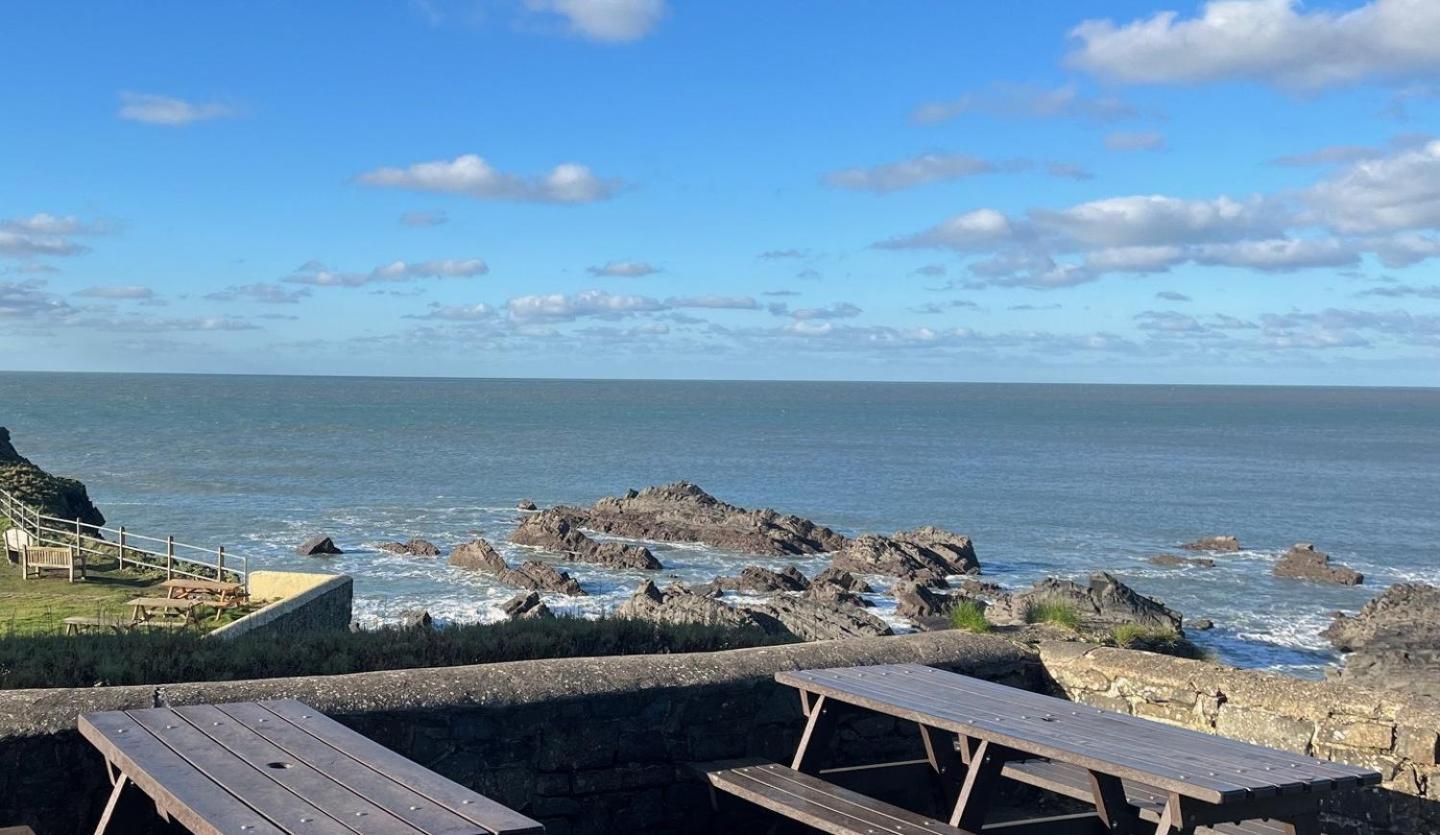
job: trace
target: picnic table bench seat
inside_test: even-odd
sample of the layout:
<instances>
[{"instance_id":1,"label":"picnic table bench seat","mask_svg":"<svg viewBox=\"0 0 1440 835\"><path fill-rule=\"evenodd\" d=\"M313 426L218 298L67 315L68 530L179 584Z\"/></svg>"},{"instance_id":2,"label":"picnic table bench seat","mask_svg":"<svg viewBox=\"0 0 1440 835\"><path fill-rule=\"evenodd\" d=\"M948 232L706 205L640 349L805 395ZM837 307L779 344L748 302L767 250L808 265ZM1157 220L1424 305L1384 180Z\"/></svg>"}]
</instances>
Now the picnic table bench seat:
<instances>
[{"instance_id":1,"label":"picnic table bench seat","mask_svg":"<svg viewBox=\"0 0 1440 835\"><path fill-rule=\"evenodd\" d=\"M133 626L133 622L113 617L75 616L70 616L63 619L66 633L72 635L89 629L98 630L109 629L118 633L126 631Z\"/></svg>"}]
</instances>

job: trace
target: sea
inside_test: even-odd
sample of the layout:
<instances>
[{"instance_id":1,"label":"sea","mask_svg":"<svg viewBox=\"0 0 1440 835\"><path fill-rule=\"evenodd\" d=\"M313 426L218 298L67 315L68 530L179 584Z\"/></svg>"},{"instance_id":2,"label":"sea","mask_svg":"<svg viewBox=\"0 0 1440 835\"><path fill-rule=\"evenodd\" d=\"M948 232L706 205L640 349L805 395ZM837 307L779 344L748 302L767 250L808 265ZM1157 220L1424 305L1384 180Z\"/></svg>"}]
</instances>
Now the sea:
<instances>
[{"instance_id":1,"label":"sea","mask_svg":"<svg viewBox=\"0 0 1440 835\"><path fill-rule=\"evenodd\" d=\"M493 621L514 590L436 559L394 556L376 548L383 541L422 537L446 548L480 535L515 562L537 554L506 541L519 520L516 501L581 504L649 485L688 479L726 502L802 515L849 535L935 525L972 536L987 579L1019 589L1047 576L1081 578L1102 569L1186 615L1216 624L1190 636L1225 663L1317 677L1339 660L1319 634L1336 610L1353 611L1394 582L1440 582L1440 389L1098 385L471 379L23 373L0 372L0 418L20 452L51 472L79 478L113 525L246 555L250 568L340 571L355 576L357 620L378 626L413 608L450 622ZM666 567L660 580L704 581L751 564L788 564L691 544L647 543ZM587 617L612 612L646 576L643 572L566 564L590 595L549 600L553 607ZM1337 587L1272 577L1271 565L1290 545L1308 541L1366 575L1363 586ZM1214 533L1239 536L1244 551L1217 557L1214 569L1157 567L1148 558ZM326 558L297 556L294 546L317 532L331 536L346 553ZM908 627L882 593L877 610L900 630ZM792 561L809 574L827 564L818 557Z\"/></svg>"}]
</instances>

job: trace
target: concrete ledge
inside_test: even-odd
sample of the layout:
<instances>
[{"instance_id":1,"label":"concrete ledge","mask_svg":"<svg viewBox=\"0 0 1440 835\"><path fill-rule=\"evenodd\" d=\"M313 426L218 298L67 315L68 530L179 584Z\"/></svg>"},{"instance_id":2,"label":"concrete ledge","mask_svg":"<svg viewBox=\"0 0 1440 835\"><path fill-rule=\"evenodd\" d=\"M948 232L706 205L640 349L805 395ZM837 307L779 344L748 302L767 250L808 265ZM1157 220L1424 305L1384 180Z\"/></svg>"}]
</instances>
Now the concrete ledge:
<instances>
[{"instance_id":1,"label":"concrete ledge","mask_svg":"<svg viewBox=\"0 0 1440 835\"><path fill-rule=\"evenodd\" d=\"M271 604L207 633L207 637L229 640L250 633L275 629L283 623L285 628L302 628L308 631L347 628L350 622L353 593L353 579L347 575L265 571L256 571L250 575L250 593L253 599L275 599Z\"/></svg>"}]
</instances>

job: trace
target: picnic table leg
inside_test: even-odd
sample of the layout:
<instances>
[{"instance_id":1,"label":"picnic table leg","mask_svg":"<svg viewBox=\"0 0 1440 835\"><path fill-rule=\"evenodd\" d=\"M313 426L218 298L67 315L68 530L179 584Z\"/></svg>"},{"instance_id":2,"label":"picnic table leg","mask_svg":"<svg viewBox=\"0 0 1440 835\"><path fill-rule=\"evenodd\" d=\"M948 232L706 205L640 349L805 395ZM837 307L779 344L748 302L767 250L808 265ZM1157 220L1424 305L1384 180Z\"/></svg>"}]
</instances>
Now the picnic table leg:
<instances>
[{"instance_id":1,"label":"picnic table leg","mask_svg":"<svg viewBox=\"0 0 1440 835\"><path fill-rule=\"evenodd\" d=\"M121 773L114 781L114 786L102 813L101 817L94 831L94 835L104 835L110 823L122 796L131 783L128 777Z\"/></svg>"},{"instance_id":2,"label":"picnic table leg","mask_svg":"<svg viewBox=\"0 0 1440 835\"><path fill-rule=\"evenodd\" d=\"M807 725L801 739L791 765L792 769L805 773L814 774L818 772L820 762L827 752L828 743L833 735L840 706L822 695L807 701L809 711Z\"/></svg>"},{"instance_id":3,"label":"picnic table leg","mask_svg":"<svg viewBox=\"0 0 1440 835\"><path fill-rule=\"evenodd\" d=\"M1281 821L1287 835L1321 835L1318 813L1311 813L1294 817L1286 821Z\"/></svg>"},{"instance_id":4,"label":"picnic table leg","mask_svg":"<svg viewBox=\"0 0 1440 835\"><path fill-rule=\"evenodd\" d=\"M1177 796L1171 795L1159 820L1154 835L1195 835L1195 825L1185 823L1180 800Z\"/></svg>"},{"instance_id":5,"label":"picnic table leg","mask_svg":"<svg viewBox=\"0 0 1440 835\"><path fill-rule=\"evenodd\" d=\"M1121 779L1112 775L1091 771L1089 775L1095 808L1100 820L1110 832L1129 834L1138 832L1140 823L1137 810L1129 804Z\"/></svg>"},{"instance_id":6,"label":"picnic table leg","mask_svg":"<svg viewBox=\"0 0 1440 835\"><path fill-rule=\"evenodd\" d=\"M949 821L950 826L973 832L980 832L988 815L990 806L1001 778L1005 762L1015 756L1015 752L982 739L972 750L968 769Z\"/></svg>"},{"instance_id":7,"label":"picnic table leg","mask_svg":"<svg viewBox=\"0 0 1440 835\"><path fill-rule=\"evenodd\" d=\"M958 797L964 778L966 767L956 749L954 735L922 724L919 727L929 763L936 776L940 786L944 808L952 808Z\"/></svg>"}]
</instances>

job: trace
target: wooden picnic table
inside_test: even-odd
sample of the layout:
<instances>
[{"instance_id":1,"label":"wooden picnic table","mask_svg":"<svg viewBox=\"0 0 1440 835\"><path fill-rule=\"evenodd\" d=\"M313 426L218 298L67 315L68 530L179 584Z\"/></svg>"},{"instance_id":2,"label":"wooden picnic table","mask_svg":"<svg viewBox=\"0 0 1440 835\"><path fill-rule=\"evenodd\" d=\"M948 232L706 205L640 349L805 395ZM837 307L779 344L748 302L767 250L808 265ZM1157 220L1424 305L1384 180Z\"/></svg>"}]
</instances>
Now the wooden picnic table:
<instances>
[{"instance_id":1,"label":"wooden picnic table","mask_svg":"<svg viewBox=\"0 0 1440 835\"><path fill-rule=\"evenodd\" d=\"M771 762L710 771L711 785L831 833L889 832L895 835L979 833L988 829L1031 835L1058 833L1146 833L1188 835L1197 831L1261 835L1319 835L1319 799L1332 792L1377 784L1382 776L1374 770L1320 760L1104 710L919 665L905 664L778 673L776 681L799 689L807 725L789 768ZM869 711L916 722L930 772L939 782L950 810L948 826L819 779L828 742L840 716L853 711ZM1037 786L1093 805L1094 812L985 826L996 792L1004 778Z\"/></svg>"},{"instance_id":2,"label":"wooden picnic table","mask_svg":"<svg viewBox=\"0 0 1440 835\"><path fill-rule=\"evenodd\" d=\"M162 582L161 586L167 590L167 597L173 599L187 599L200 601L214 608L214 620L218 621L225 610L242 604L248 597L248 591L244 584L239 583L188 578L174 578Z\"/></svg>"},{"instance_id":3,"label":"wooden picnic table","mask_svg":"<svg viewBox=\"0 0 1440 835\"><path fill-rule=\"evenodd\" d=\"M123 795L132 787L150 797L161 816L178 822L198 835L541 835L542 825L412 762L297 701L285 700L92 713L78 718L79 731L104 755L114 787L95 834L103 835Z\"/></svg>"},{"instance_id":4,"label":"wooden picnic table","mask_svg":"<svg viewBox=\"0 0 1440 835\"><path fill-rule=\"evenodd\" d=\"M153 618L158 614L163 618L179 617L184 624L194 624L196 621L194 609L203 604L200 600L141 597L130 600L126 605L133 609L132 624L153 624L157 622Z\"/></svg>"}]
</instances>

